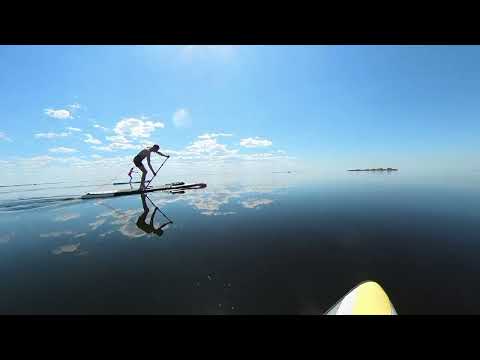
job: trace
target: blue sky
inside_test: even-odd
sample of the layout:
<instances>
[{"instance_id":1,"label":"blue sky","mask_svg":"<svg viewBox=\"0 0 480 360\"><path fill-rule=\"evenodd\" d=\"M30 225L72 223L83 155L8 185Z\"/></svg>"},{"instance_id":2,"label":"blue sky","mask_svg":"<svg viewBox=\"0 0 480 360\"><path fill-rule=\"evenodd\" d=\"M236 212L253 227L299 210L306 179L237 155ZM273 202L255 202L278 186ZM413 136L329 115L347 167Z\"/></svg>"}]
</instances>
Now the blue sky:
<instances>
[{"instance_id":1,"label":"blue sky","mask_svg":"<svg viewBox=\"0 0 480 360\"><path fill-rule=\"evenodd\" d=\"M477 164L480 105L480 47L473 46L0 46L0 96L2 100L0 130L0 160L4 166L22 163L21 172L33 164L87 167L91 161L106 164L105 159L121 159L126 165L137 149L146 144L157 143L178 160L177 166L188 166L189 162L231 162L297 161L312 167L367 167L371 166L463 168Z\"/></svg>"}]
</instances>

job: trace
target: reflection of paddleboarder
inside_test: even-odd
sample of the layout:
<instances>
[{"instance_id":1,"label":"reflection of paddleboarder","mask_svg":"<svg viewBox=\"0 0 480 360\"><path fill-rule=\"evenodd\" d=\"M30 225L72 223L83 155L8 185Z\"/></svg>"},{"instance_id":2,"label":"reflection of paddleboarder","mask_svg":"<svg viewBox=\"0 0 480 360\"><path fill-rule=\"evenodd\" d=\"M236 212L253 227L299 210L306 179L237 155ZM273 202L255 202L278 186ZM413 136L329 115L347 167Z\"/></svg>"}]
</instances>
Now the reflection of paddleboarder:
<instances>
[{"instance_id":1,"label":"reflection of paddleboarder","mask_svg":"<svg viewBox=\"0 0 480 360\"><path fill-rule=\"evenodd\" d=\"M146 222L146 219L150 210L146 202L146 196L143 192L139 195L141 196L142 204L144 211L139 217L136 223L137 227L146 233L151 234L149 233L154 233L158 236L162 236L164 232L162 229L166 226L173 223L170 219L167 218L165 214L163 214L159 208L152 203L155 207L150 220L150 224ZM155 229L154 224L154 220L157 210L161 212L164 217L169 221L159 227L160 228Z\"/></svg>"}]
</instances>

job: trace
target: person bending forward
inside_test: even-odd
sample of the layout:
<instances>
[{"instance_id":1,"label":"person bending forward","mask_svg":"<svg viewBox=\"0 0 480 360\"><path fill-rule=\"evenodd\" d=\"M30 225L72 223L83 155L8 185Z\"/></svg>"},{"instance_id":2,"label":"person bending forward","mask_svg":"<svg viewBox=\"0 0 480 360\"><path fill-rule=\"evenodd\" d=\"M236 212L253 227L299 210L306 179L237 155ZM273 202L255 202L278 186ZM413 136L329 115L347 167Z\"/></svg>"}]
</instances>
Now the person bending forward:
<instances>
[{"instance_id":1,"label":"person bending forward","mask_svg":"<svg viewBox=\"0 0 480 360\"><path fill-rule=\"evenodd\" d=\"M146 158L147 160L147 164L155 177L156 173L151 165L150 158L152 152L154 152L161 156L169 158L171 156L163 154L159 151L160 147L156 144L151 147L143 149L134 157L133 162L134 164L142 173L141 181L139 190L145 190L145 183L147 172L148 172L142 162Z\"/></svg>"}]
</instances>

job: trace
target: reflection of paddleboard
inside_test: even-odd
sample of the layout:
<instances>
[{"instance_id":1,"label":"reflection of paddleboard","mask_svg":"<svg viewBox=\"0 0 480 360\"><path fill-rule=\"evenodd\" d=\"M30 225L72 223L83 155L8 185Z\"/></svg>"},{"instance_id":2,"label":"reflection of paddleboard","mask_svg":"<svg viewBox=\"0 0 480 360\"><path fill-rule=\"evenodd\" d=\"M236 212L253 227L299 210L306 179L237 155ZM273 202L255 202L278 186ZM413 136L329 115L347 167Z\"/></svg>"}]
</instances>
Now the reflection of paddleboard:
<instances>
[{"instance_id":1,"label":"reflection of paddleboard","mask_svg":"<svg viewBox=\"0 0 480 360\"><path fill-rule=\"evenodd\" d=\"M365 281L358 285L350 291L324 314L329 315L397 315L397 313L389 298L383 289L378 283L371 281Z\"/></svg>"}]
</instances>

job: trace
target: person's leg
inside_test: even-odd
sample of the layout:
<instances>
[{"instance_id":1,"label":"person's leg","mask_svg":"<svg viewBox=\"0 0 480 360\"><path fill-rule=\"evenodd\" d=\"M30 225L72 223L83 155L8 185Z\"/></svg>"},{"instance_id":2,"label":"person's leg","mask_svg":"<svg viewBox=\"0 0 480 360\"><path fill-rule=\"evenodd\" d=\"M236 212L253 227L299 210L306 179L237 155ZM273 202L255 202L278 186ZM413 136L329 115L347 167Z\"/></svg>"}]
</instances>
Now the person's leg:
<instances>
[{"instance_id":1,"label":"person's leg","mask_svg":"<svg viewBox=\"0 0 480 360\"><path fill-rule=\"evenodd\" d=\"M142 191L145 187L145 184L147 172L147 171L143 166L142 172L140 188Z\"/></svg>"},{"instance_id":2,"label":"person's leg","mask_svg":"<svg viewBox=\"0 0 480 360\"><path fill-rule=\"evenodd\" d=\"M145 188L145 181L146 179L147 171L143 165L144 164L136 164L137 168L139 168L141 170L142 174L141 181L139 189L142 190Z\"/></svg>"}]
</instances>

